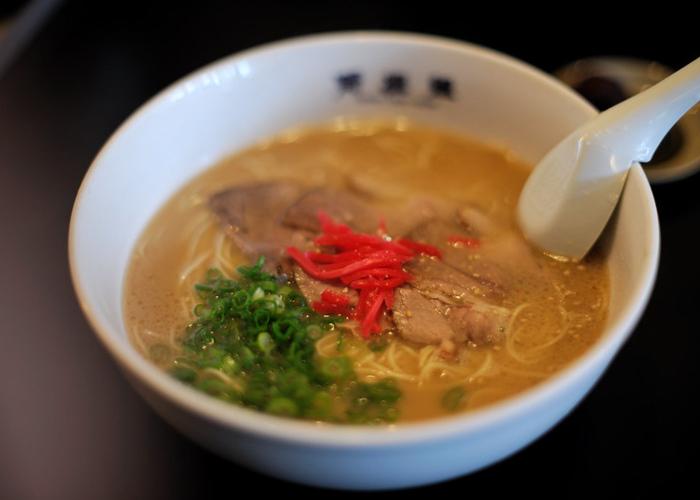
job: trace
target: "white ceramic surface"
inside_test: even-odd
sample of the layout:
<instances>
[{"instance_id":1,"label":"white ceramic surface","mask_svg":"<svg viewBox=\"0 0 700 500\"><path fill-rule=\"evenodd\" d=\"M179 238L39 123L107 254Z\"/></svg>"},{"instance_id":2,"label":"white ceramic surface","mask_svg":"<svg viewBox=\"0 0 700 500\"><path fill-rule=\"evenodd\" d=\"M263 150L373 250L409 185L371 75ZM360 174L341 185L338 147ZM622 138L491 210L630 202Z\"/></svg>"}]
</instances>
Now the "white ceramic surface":
<instances>
[{"instance_id":1,"label":"white ceramic surface","mask_svg":"<svg viewBox=\"0 0 700 500\"><path fill-rule=\"evenodd\" d=\"M329 121L337 117L402 117L472 135L507 147L532 164L581 123L595 115L594 109L562 84L535 69L506 56L472 45L428 36L377 32L322 35L281 42L235 55L207 67L172 85L140 109L114 134L95 159L79 191L72 216L69 240L70 267L79 302L101 341L139 391L161 415L188 436L237 462L276 476L315 485L357 489L404 487L439 481L476 470L513 453L540 436L567 414L595 383L633 329L647 302L655 277L659 248L658 222L651 192L641 169L632 168L618 211L606 235L612 289L610 312L604 336L585 356L549 381L517 397L480 411L423 423L378 428L323 425L277 418L222 403L180 384L143 359L129 343L122 316L122 282L133 245L155 211L177 188L222 156L294 125ZM387 95L379 91L386 74L404 75L408 95ZM436 94L429 91L432 78L438 78ZM343 75L345 92L337 85Z\"/></svg>"}]
</instances>

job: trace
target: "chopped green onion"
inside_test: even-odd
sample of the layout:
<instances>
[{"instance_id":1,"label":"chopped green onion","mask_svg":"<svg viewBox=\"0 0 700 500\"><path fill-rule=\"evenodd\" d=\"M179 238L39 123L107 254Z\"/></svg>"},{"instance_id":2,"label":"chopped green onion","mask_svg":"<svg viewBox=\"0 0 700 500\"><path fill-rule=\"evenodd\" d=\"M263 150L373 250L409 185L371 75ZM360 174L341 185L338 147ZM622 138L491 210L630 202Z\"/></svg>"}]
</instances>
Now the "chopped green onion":
<instances>
[{"instance_id":1,"label":"chopped green onion","mask_svg":"<svg viewBox=\"0 0 700 500\"><path fill-rule=\"evenodd\" d=\"M195 285L194 292L201 302L194 307L195 320L187 327L183 341L184 354L172 362L170 372L179 380L220 399L277 415L337 422L374 423L395 421L398 411L395 406L401 394L393 380L384 380L371 384L358 381L350 360L346 357L322 358L316 355L315 343L328 332L337 329L336 324L344 319L320 315L311 309L304 298L284 276L274 276L263 271L264 259L260 258L254 266L239 268L239 279L230 279L217 269L207 271L204 282ZM339 330L338 351L342 350L343 338L349 332L342 326Z\"/></svg>"},{"instance_id":2,"label":"chopped green onion","mask_svg":"<svg viewBox=\"0 0 700 500\"><path fill-rule=\"evenodd\" d=\"M354 374L351 361L346 357L335 357L333 358L328 358L321 361L320 372L331 381L342 381L351 378Z\"/></svg>"},{"instance_id":3,"label":"chopped green onion","mask_svg":"<svg viewBox=\"0 0 700 500\"><path fill-rule=\"evenodd\" d=\"M297 416L299 411L297 406L292 400L285 398L275 398L270 401L265 408L267 412L278 415L283 416L291 416L289 417Z\"/></svg>"},{"instance_id":4,"label":"chopped green onion","mask_svg":"<svg viewBox=\"0 0 700 500\"><path fill-rule=\"evenodd\" d=\"M266 354L270 354L270 353L274 347L274 342L272 338L269 333L265 332L261 332L257 338L257 344L259 348L262 352Z\"/></svg>"},{"instance_id":5,"label":"chopped green onion","mask_svg":"<svg viewBox=\"0 0 700 500\"><path fill-rule=\"evenodd\" d=\"M368 347L371 351L376 352L383 352L387 348L389 343L387 335L375 335L368 343Z\"/></svg>"},{"instance_id":6,"label":"chopped green onion","mask_svg":"<svg viewBox=\"0 0 700 500\"><path fill-rule=\"evenodd\" d=\"M265 293L263 289L259 287L257 287L251 298L251 301L256 301L261 300L265 297Z\"/></svg>"},{"instance_id":7,"label":"chopped green onion","mask_svg":"<svg viewBox=\"0 0 700 500\"><path fill-rule=\"evenodd\" d=\"M446 410L451 411L455 411L460 408L464 401L466 394L465 388L461 386L457 386L450 389L443 395L442 400L442 405Z\"/></svg>"},{"instance_id":8,"label":"chopped green onion","mask_svg":"<svg viewBox=\"0 0 700 500\"><path fill-rule=\"evenodd\" d=\"M237 362L230 355L226 355L222 360L221 364L219 369L224 373L230 376L236 375L241 370Z\"/></svg>"},{"instance_id":9,"label":"chopped green onion","mask_svg":"<svg viewBox=\"0 0 700 500\"><path fill-rule=\"evenodd\" d=\"M313 324L306 327L306 331L308 336L313 340L318 340L323 335L323 331L321 327L319 325Z\"/></svg>"},{"instance_id":10,"label":"chopped green onion","mask_svg":"<svg viewBox=\"0 0 700 500\"><path fill-rule=\"evenodd\" d=\"M196 380L197 374L195 370L189 368L176 366L171 370L171 374L180 381L188 383L194 382Z\"/></svg>"}]
</instances>

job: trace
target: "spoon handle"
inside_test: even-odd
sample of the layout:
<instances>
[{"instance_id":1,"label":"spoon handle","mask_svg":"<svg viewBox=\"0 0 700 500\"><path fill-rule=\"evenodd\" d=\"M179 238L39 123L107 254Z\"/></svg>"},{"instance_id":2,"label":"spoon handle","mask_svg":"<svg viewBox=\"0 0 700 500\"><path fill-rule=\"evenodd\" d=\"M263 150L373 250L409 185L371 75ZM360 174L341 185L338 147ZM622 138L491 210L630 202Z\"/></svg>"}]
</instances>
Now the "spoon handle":
<instances>
[{"instance_id":1,"label":"spoon handle","mask_svg":"<svg viewBox=\"0 0 700 500\"><path fill-rule=\"evenodd\" d=\"M595 126L596 130L593 134L596 139L616 152L625 151L625 155L620 156L617 165L620 171L627 169L633 162L648 162L671 127L692 107L700 100L700 57L652 87L624 101L601 114Z\"/></svg>"}]
</instances>

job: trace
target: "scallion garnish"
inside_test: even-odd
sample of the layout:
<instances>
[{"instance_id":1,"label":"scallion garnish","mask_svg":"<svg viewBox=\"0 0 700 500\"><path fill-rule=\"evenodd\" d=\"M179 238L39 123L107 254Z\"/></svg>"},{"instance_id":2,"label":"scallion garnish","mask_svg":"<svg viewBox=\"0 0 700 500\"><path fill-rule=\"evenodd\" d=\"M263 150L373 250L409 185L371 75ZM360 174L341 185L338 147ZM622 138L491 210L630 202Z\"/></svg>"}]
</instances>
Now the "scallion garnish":
<instances>
[{"instance_id":1,"label":"scallion garnish","mask_svg":"<svg viewBox=\"0 0 700 500\"><path fill-rule=\"evenodd\" d=\"M220 270L212 269L207 272L203 283L195 284L195 294L202 301L194 308L195 320L188 326L184 339L184 355L174 362L171 372L178 379L215 397L276 415L347 423L377 423L394 421L398 414L396 406L401 394L394 381L384 380L371 384L358 381L349 357L318 358L315 351L315 342L332 329L343 318L316 313L291 283L263 271L264 260L262 256L255 265L238 268L239 280L228 279Z\"/></svg>"}]
</instances>

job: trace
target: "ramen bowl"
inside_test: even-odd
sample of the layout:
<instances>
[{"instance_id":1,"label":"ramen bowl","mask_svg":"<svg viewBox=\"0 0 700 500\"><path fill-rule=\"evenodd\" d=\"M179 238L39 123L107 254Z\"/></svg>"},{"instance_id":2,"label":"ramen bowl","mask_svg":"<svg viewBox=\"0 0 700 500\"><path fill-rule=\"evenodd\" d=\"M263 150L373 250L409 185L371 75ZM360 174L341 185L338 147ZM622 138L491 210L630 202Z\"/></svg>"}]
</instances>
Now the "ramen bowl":
<instances>
[{"instance_id":1,"label":"ramen bowl","mask_svg":"<svg viewBox=\"0 0 700 500\"><path fill-rule=\"evenodd\" d=\"M99 338L136 389L160 415L187 436L242 465L281 478L316 486L353 489L387 489L432 483L472 472L516 452L549 430L576 406L602 375L632 331L648 301L656 273L659 251L659 228L654 202L647 180L638 164L631 169L619 207L604 234L602 247L610 272L610 305L603 335L584 355L558 373L533 388L486 408L426 422L376 426L344 426L283 419L224 403L181 384L141 356L129 341L122 311L124 279L134 244L154 214L181 186L223 156L298 124L328 123L338 118L404 118L418 123L469 135L486 143L504 146L532 165L569 132L597 113L592 107L561 83L532 67L495 51L460 42L422 35L360 32L312 36L272 44L223 59L173 84L134 113L107 142L93 162L78 193L71 220L69 248L72 279L83 310Z\"/></svg>"}]
</instances>

